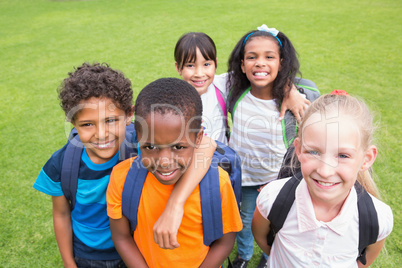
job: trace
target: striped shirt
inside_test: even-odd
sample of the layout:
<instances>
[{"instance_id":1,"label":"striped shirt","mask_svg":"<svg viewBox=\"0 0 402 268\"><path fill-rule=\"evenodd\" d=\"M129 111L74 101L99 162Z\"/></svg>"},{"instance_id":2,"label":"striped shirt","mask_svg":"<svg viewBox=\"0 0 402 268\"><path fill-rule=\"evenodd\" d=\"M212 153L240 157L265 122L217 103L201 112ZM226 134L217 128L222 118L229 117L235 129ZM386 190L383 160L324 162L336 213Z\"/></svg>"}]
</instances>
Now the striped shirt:
<instances>
[{"instance_id":1,"label":"striped shirt","mask_svg":"<svg viewBox=\"0 0 402 268\"><path fill-rule=\"evenodd\" d=\"M242 161L242 186L251 186L262 185L276 178L280 168L286 149L283 138L281 122L278 120L279 116L276 100L264 100L254 97L249 91L239 103L235 111L233 122L233 127L229 144L239 155Z\"/></svg>"}]
</instances>

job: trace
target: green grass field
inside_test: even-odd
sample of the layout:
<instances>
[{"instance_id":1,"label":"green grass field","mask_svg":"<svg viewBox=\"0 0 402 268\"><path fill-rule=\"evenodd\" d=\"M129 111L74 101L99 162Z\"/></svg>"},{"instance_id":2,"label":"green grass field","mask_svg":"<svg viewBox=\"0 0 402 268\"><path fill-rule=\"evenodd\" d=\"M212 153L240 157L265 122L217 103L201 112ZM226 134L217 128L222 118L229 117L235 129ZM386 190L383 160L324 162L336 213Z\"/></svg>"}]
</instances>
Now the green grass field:
<instances>
[{"instance_id":1,"label":"green grass field","mask_svg":"<svg viewBox=\"0 0 402 268\"><path fill-rule=\"evenodd\" d=\"M378 184L384 201L392 207L394 215L394 230L387 240L385 249L372 267L402 267L401 185L400 181L401 131L401 95L398 91L402 82L400 71L402 67L402 2L394 0L344 0L266 1L262 0L244 1L237 0L229 1L218 0L200 1L140 1L94 0L90 1L0 0L0 97L0 152L2 156L0 167L2 175L0 193L0 267L61 267L62 263L53 233L50 197L34 190L32 186L41 168L53 152L60 148L66 141L66 132L70 126L65 122L63 113L58 103L56 89L70 70L86 61L108 62L113 68L122 70L132 81L136 94L147 84L160 77L177 76L174 68L173 51L176 41L183 33L191 31L204 31L214 39L218 50L218 73L226 72L228 56L239 38L246 32L264 23L285 33L292 41L300 56L302 76L313 80L324 94L334 89L343 89L354 95L362 96L376 113L379 123L378 135L379 157L375 164ZM254 267L259 258L258 251L249 267Z\"/></svg>"}]
</instances>

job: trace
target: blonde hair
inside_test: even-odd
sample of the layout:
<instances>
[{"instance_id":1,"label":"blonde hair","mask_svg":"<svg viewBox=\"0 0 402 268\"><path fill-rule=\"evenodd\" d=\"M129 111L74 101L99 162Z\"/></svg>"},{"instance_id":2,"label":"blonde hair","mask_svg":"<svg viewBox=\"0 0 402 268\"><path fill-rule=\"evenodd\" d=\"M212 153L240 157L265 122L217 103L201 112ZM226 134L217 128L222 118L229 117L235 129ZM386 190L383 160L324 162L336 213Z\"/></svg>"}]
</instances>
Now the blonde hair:
<instances>
[{"instance_id":1,"label":"blonde hair","mask_svg":"<svg viewBox=\"0 0 402 268\"><path fill-rule=\"evenodd\" d=\"M324 115L329 112L336 112L340 115L346 116L354 120L360 132L360 145L363 150L367 150L369 146L373 144L373 138L374 128L373 117L364 101L348 95L340 95L328 94L322 96L313 102L304 115L302 123L299 126L299 130L297 135L302 142L302 130L305 123L311 115L318 113ZM359 171L358 174L357 180L367 192L378 198L380 197L378 189L373 179L372 168L365 171Z\"/></svg>"}]
</instances>

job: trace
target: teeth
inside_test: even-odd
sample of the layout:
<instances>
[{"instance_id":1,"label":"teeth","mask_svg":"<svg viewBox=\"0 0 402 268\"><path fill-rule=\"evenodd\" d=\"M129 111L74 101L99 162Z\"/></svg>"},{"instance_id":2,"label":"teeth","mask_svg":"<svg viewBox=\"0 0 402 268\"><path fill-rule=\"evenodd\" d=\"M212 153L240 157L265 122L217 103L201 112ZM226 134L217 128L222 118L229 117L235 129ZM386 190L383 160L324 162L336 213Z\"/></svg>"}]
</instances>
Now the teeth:
<instances>
[{"instance_id":1,"label":"teeth","mask_svg":"<svg viewBox=\"0 0 402 268\"><path fill-rule=\"evenodd\" d=\"M337 184L335 183L328 183L320 181L317 181L320 185L325 186L331 186Z\"/></svg>"},{"instance_id":2,"label":"teeth","mask_svg":"<svg viewBox=\"0 0 402 268\"><path fill-rule=\"evenodd\" d=\"M259 72L255 73L255 76L265 76L269 75L265 72Z\"/></svg>"},{"instance_id":3,"label":"teeth","mask_svg":"<svg viewBox=\"0 0 402 268\"><path fill-rule=\"evenodd\" d=\"M172 174L174 172L172 171L168 173L164 173L160 172L163 176L167 176Z\"/></svg>"},{"instance_id":4,"label":"teeth","mask_svg":"<svg viewBox=\"0 0 402 268\"><path fill-rule=\"evenodd\" d=\"M104 144L98 144L98 147L101 148L105 148L109 146L110 146L111 142Z\"/></svg>"},{"instance_id":5,"label":"teeth","mask_svg":"<svg viewBox=\"0 0 402 268\"><path fill-rule=\"evenodd\" d=\"M205 81L194 81L194 85L195 84L201 85L205 83Z\"/></svg>"}]
</instances>

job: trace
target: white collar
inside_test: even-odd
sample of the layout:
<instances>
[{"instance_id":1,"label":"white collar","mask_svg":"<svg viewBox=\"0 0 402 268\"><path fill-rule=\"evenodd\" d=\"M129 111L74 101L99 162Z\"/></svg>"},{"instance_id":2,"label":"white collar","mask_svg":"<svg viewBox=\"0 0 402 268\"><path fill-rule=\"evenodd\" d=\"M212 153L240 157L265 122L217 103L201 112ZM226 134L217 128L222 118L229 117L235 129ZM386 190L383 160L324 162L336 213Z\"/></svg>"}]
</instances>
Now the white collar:
<instances>
[{"instance_id":1,"label":"white collar","mask_svg":"<svg viewBox=\"0 0 402 268\"><path fill-rule=\"evenodd\" d=\"M321 227L326 226L341 236L344 235L353 216L352 216L357 203L357 195L354 186L351 191L343 205L339 214L332 221L328 222L323 222L316 219L312 202L305 180L303 179L300 183L296 190L295 197L298 224L299 232L304 232L313 230Z\"/></svg>"}]
</instances>

